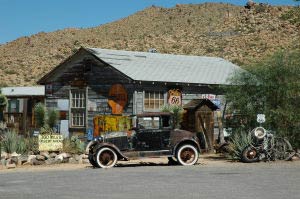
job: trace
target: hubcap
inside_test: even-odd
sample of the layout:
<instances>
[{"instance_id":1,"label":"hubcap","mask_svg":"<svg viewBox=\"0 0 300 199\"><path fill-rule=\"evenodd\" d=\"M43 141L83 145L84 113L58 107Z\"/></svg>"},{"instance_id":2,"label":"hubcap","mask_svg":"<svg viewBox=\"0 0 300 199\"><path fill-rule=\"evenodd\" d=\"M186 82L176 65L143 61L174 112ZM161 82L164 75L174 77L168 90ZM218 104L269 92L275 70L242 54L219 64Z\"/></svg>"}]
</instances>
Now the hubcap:
<instances>
[{"instance_id":1,"label":"hubcap","mask_svg":"<svg viewBox=\"0 0 300 199\"><path fill-rule=\"evenodd\" d=\"M114 160L114 154L110 151L103 151L100 155L99 159L100 159L101 164L106 165L104 166L108 166L112 164Z\"/></svg>"},{"instance_id":2,"label":"hubcap","mask_svg":"<svg viewBox=\"0 0 300 199\"><path fill-rule=\"evenodd\" d=\"M186 163L190 163L194 161L195 157L195 153L192 149L188 148L185 149L181 152L180 157L182 160L183 161Z\"/></svg>"},{"instance_id":3,"label":"hubcap","mask_svg":"<svg viewBox=\"0 0 300 199\"><path fill-rule=\"evenodd\" d=\"M247 156L250 160L251 159L255 158L255 157L257 153L255 152L257 151L252 149L248 151Z\"/></svg>"}]
</instances>

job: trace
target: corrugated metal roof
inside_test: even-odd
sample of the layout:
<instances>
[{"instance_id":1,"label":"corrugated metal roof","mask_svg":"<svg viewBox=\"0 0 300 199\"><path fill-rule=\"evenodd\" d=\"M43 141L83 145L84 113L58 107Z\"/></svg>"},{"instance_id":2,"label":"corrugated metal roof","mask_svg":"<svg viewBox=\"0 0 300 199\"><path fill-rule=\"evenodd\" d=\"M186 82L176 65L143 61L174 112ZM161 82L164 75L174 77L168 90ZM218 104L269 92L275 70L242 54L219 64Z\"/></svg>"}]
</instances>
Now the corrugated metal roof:
<instances>
[{"instance_id":1,"label":"corrugated metal roof","mask_svg":"<svg viewBox=\"0 0 300 199\"><path fill-rule=\"evenodd\" d=\"M228 84L227 79L234 71L243 69L234 64L221 58L212 57L196 56L179 55L155 53L114 50L95 48L84 48L103 61L110 65L134 80L139 81L148 81L169 82L186 83L209 84Z\"/></svg>"},{"instance_id":2,"label":"corrugated metal roof","mask_svg":"<svg viewBox=\"0 0 300 199\"><path fill-rule=\"evenodd\" d=\"M7 87L1 88L1 93L5 95L6 96L44 96L45 94L45 87L43 86L34 86L30 87Z\"/></svg>"}]
</instances>

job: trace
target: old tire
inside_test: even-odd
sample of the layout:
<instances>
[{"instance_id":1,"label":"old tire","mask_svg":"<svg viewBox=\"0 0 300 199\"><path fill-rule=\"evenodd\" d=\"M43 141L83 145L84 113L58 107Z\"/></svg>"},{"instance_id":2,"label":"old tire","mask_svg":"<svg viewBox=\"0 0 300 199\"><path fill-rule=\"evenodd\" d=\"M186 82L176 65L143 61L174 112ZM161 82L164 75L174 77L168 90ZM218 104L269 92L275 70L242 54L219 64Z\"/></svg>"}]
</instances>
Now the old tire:
<instances>
[{"instance_id":1,"label":"old tire","mask_svg":"<svg viewBox=\"0 0 300 199\"><path fill-rule=\"evenodd\" d=\"M259 160L259 152L253 147L249 146L245 148L242 152L241 157L241 161L245 163L249 163L258 162Z\"/></svg>"},{"instance_id":2,"label":"old tire","mask_svg":"<svg viewBox=\"0 0 300 199\"><path fill-rule=\"evenodd\" d=\"M114 166L116 164L117 160L117 156L114 150L110 149L112 148L103 147L103 148L98 149L96 153L96 163L98 167L103 168L110 168Z\"/></svg>"},{"instance_id":3,"label":"old tire","mask_svg":"<svg viewBox=\"0 0 300 199\"><path fill-rule=\"evenodd\" d=\"M94 155L91 153L89 153L88 158L91 165L92 163L92 166L96 167L100 168L99 167L94 158Z\"/></svg>"},{"instance_id":4,"label":"old tire","mask_svg":"<svg viewBox=\"0 0 300 199\"><path fill-rule=\"evenodd\" d=\"M194 146L186 144L179 147L176 154L176 158L179 164L183 165L184 166L188 166L193 165L198 161L199 153L197 149Z\"/></svg>"}]
</instances>

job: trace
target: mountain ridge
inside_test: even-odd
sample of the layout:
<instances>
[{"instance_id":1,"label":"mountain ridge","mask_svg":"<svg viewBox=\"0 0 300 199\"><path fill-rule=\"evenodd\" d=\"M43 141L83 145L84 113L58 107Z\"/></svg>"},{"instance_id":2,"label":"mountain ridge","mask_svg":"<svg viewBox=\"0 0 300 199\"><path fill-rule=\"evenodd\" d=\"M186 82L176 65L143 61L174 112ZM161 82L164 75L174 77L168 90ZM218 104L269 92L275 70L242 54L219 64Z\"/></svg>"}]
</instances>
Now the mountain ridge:
<instances>
[{"instance_id":1,"label":"mountain ridge","mask_svg":"<svg viewBox=\"0 0 300 199\"><path fill-rule=\"evenodd\" d=\"M36 81L64 60L82 46L89 47L138 51L147 51L151 48L155 48L158 52L163 53L221 57L241 66L248 65L280 49L294 48L299 38L298 27L287 21L282 19L282 15L292 7L283 6L257 5L250 9L230 4L218 3L205 3L203 4L179 4L171 8L152 6L122 19L95 27L82 29L78 28L68 28L47 33L41 32L31 36L22 37L8 43L0 45L0 85L9 86L34 85Z\"/></svg>"}]
</instances>

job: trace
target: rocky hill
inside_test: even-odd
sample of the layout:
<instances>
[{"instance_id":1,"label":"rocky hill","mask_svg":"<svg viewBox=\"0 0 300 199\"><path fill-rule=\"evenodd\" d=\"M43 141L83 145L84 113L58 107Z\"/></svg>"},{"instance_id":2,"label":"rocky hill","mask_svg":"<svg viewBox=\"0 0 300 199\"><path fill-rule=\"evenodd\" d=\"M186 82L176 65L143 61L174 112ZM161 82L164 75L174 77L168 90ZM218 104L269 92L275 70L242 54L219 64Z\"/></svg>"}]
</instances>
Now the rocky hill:
<instances>
[{"instance_id":1,"label":"rocky hill","mask_svg":"<svg viewBox=\"0 0 300 199\"><path fill-rule=\"evenodd\" d=\"M266 5L258 5L250 9L228 4L220 4L207 3L195 5L177 5L173 8L151 7L115 22L88 29L80 29L70 28L48 33L43 32L27 37L22 37L16 40L0 46L0 85L4 86L11 85L34 85L37 80L77 50L81 46L142 51L147 51L151 48L155 48L159 53L168 53L194 55L217 56L227 59L241 66L246 65L267 55L279 49L293 48L299 40L299 29L288 21L282 19L282 15L290 9L290 7L278 7Z\"/></svg>"}]
</instances>

